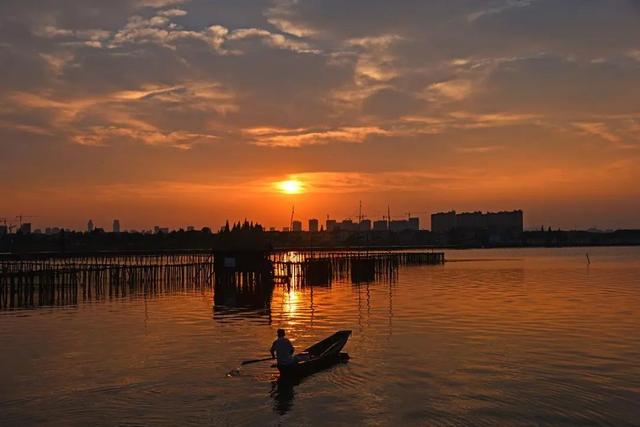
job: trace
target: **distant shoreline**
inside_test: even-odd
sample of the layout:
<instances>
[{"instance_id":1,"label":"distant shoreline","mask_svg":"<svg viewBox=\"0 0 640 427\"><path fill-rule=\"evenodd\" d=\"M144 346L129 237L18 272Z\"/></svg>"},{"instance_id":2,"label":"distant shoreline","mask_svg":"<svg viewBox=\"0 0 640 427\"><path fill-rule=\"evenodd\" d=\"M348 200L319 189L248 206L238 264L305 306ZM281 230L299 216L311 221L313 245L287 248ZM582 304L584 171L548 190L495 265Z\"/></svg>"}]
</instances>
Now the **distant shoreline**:
<instances>
[{"instance_id":1,"label":"distant shoreline","mask_svg":"<svg viewBox=\"0 0 640 427\"><path fill-rule=\"evenodd\" d=\"M353 232L278 232L264 231L260 226L248 225L234 230L225 230L215 233L208 229L187 231L160 232L152 234L132 233L108 233L103 231L83 232L62 232L55 234L0 234L0 254L50 254L54 256L77 254L91 254L102 255L115 254L210 253L216 251L307 251L324 252L354 250L359 251L422 250L447 250L517 248L605 247L640 246L640 230L619 230L607 233L584 231L547 230L501 233L486 229L459 229L446 233L435 233L425 230L394 232L387 231Z\"/></svg>"},{"instance_id":2,"label":"distant shoreline","mask_svg":"<svg viewBox=\"0 0 640 427\"><path fill-rule=\"evenodd\" d=\"M447 247L437 246L366 246L307 247L273 248L264 252L332 252L355 251L365 252L370 251L400 251L404 250L415 251L455 251L509 249L554 249L587 248L618 248L627 247L632 248L640 246L640 244L604 244L602 245L575 245L553 246L490 246L485 247L471 246L451 246ZM42 251L20 252L0 252L0 259L18 259L25 256L31 258L54 258L93 257L127 256L174 255L198 255L215 254L215 249L177 249L149 250L121 250L75 251Z\"/></svg>"}]
</instances>

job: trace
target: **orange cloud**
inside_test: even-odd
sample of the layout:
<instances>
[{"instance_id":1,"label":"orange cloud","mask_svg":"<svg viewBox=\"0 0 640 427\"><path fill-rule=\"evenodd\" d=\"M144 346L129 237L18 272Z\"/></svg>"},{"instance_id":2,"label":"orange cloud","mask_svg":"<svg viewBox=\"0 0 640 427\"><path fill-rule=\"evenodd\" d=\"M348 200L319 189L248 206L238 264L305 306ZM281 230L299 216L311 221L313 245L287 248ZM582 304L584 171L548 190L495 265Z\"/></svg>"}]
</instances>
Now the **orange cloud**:
<instances>
[{"instance_id":1,"label":"orange cloud","mask_svg":"<svg viewBox=\"0 0 640 427\"><path fill-rule=\"evenodd\" d=\"M461 79L446 81L433 84L428 87L429 93L433 93L440 97L456 101L462 100L470 95L474 89L472 81Z\"/></svg>"},{"instance_id":2,"label":"orange cloud","mask_svg":"<svg viewBox=\"0 0 640 427\"><path fill-rule=\"evenodd\" d=\"M573 124L576 128L580 130L585 134L594 135L599 137L609 142L616 143L620 142L621 138L616 134L609 130L606 124L601 122L579 122Z\"/></svg>"},{"instance_id":3,"label":"orange cloud","mask_svg":"<svg viewBox=\"0 0 640 427\"><path fill-rule=\"evenodd\" d=\"M303 128L289 129L262 127L250 128L243 131L245 135L249 136L254 144L262 146L277 147L299 147L309 145L328 144L333 142L352 143L363 143L368 137L376 135L386 135L390 132L377 127L346 127L331 129L316 130Z\"/></svg>"},{"instance_id":4,"label":"orange cloud","mask_svg":"<svg viewBox=\"0 0 640 427\"><path fill-rule=\"evenodd\" d=\"M158 130L145 130L111 126L107 127L93 127L73 137L74 142L80 145L91 146L105 146L114 141L120 139L128 139L141 142L148 145L164 146L182 149L186 150L191 148L196 144L213 142L219 139L215 136L211 135L180 131L172 132L162 132Z\"/></svg>"}]
</instances>

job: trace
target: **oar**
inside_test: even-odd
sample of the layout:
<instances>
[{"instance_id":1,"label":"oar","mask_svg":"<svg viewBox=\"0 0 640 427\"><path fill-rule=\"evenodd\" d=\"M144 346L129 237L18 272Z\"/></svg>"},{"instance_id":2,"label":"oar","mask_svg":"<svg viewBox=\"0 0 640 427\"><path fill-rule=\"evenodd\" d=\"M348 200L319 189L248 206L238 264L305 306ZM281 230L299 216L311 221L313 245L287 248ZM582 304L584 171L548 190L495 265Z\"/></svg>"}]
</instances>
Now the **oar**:
<instances>
[{"instance_id":1,"label":"oar","mask_svg":"<svg viewBox=\"0 0 640 427\"><path fill-rule=\"evenodd\" d=\"M249 360L241 362L241 365L245 365L259 362L271 360L274 358L270 357L267 357L269 358L265 358L259 359Z\"/></svg>"}]
</instances>

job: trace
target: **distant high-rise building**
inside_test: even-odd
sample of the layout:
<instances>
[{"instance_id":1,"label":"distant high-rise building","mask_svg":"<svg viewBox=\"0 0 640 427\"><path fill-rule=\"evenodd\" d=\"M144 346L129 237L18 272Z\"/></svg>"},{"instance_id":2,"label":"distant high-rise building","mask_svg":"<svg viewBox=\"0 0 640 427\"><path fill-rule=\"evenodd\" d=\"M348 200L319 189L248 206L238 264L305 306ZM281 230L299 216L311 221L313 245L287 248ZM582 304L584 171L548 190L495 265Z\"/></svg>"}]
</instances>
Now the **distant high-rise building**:
<instances>
[{"instance_id":1,"label":"distant high-rise building","mask_svg":"<svg viewBox=\"0 0 640 427\"><path fill-rule=\"evenodd\" d=\"M344 231L358 231L359 225L358 223L354 223L351 219L345 219L338 226L339 230Z\"/></svg>"},{"instance_id":2,"label":"distant high-rise building","mask_svg":"<svg viewBox=\"0 0 640 427\"><path fill-rule=\"evenodd\" d=\"M325 226L326 231L330 232L337 231L337 224L336 220L328 219L326 221L326 228Z\"/></svg>"},{"instance_id":3,"label":"distant high-rise building","mask_svg":"<svg viewBox=\"0 0 640 427\"><path fill-rule=\"evenodd\" d=\"M403 231L408 230L410 229L409 222L408 220L391 220L389 224L389 229L390 231L399 232Z\"/></svg>"},{"instance_id":4,"label":"distant high-rise building","mask_svg":"<svg viewBox=\"0 0 640 427\"><path fill-rule=\"evenodd\" d=\"M90 219L87 224L87 231L90 233L94 231L94 224L92 220Z\"/></svg>"},{"instance_id":5,"label":"distant high-rise building","mask_svg":"<svg viewBox=\"0 0 640 427\"><path fill-rule=\"evenodd\" d=\"M373 222L373 230L376 231L387 231L388 229L388 224L387 220L377 220Z\"/></svg>"},{"instance_id":6,"label":"distant high-rise building","mask_svg":"<svg viewBox=\"0 0 640 427\"><path fill-rule=\"evenodd\" d=\"M431 215L431 231L437 233L445 233L450 231L456 228L456 212L454 211L443 213L435 213Z\"/></svg>"},{"instance_id":7,"label":"distant high-rise building","mask_svg":"<svg viewBox=\"0 0 640 427\"><path fill-rule=\"evenodd\" d=\"M475 212L467 212L458 214L454 211L443 213L436 213L431 215L431 219L432 223L431 228L433 232L440 233L444 233L449 232L455 229L472 230L486 230L492 233L502 234L506 233L511 235L515 234L522 233L524 228L522 210L517 210L508 212L490 212L484 213L479 211Z\"/></svg>"},{"instance_id":8,"label":"distant high-rise building","mask_svg":"<svg viewBox=\"0 0 640 427\"><path fill-rule=\"evenodd\" d=\"M482 212L479 211L475 212L467 212L461 213L456 215L456 228L469 229L482 229L486 228L486 219Z\"/></svg>"},{"instance_id":9,"label":"distant high-rise building","mask_svg":"<svg viewBox=\"0 0 640 427\"><path fill-rule=\"evenodd\" d=\"M118 219L114 219L113 221L113 225L112 229L113 233L120 233L120 222Z\"/></svg>"},{"instance_id":10,"label":"distant high-rise building","mask_svg":"<svg viewBox=\"0 0 640 427\"><path fill-rule=\"evenodd\" d=\"M408 226L409 230L416 231L417 231L420 229L419 222L419 218L417 217L410 217L408 221Z\"/></svg>"},{"instance_id":11,"label":"distant high-rise building","mask_svg":"<svg viewBox=\"0 0 640 427\"><path fill-rule=\"evenodd\" d=\"M501 233L505 233L516 234L524 232L523 210L515 210L517 211L491 213L490 211L485 214L485 225L489 231Z\"/></svg>"},{"instance_id":12,"label":"distant high-rise building","mask_svg":"<svg viewBox=\"0 0 640 427\"><path fill-rule=\"evenodd\" d=\"M310 233L311 232L318 232L319 230L319 223L318 219L309 219L308 224Z\"/></svg>"},{"instance_id":13,"label":"distant high-rise building","mask_svg":"<svg viewBox=\"0 0 640 427\"><path fill-rule=\"evenodd\" d=\"M20 233L25 234L31 234L31 223L22 223L19 229Z\"/></svg>"},{"instance_id":14,"label":"distant high-rise building","mask_svg":"<svg viewBox=\"0 0 640 427\"><path fill-rule=\"evenodd\" d=\"M359 226L359 231L365 231L367 232L371 230L372 223L371 220L367 219L364 219L360 221Z\"/></svg>"},{"instance_id":15,"label":"distant high-rise building","mask_svg":"<svg viewBox=\"0 0 640 427\"><path fill-rule=\"evenodd\" d=\"M5 225L0 225L0 235L4 235L8 234L8 227Z\"/></svg>"},{"instance_id":16,"label":"distant high-rise building","mask_svg":"<svg viewBox=\"0 0 640 427\"><path fill-rule=\"evenodd\" d=\"M292 222L292 231L295 232L301 232L302 230L302 222L297 220L296 220Z\"/></svg>"}]
</instances>

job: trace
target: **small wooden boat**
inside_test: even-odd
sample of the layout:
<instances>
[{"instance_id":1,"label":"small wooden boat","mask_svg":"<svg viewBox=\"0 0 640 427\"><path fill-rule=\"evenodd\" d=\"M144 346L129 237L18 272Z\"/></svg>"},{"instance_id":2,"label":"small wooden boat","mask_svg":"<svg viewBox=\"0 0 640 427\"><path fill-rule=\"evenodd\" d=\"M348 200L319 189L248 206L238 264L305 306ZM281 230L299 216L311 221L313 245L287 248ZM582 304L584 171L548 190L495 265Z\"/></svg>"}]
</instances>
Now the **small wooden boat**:
<instances>
[{"instance_id":1,"label":"small wooden boat","mask_svg":"<svg viewBox=\"0 0 640 427\"><path fill-rule=\"evenodd\" d=\"M350 330L339 331L327 338L309 347L302 352L296 355L297 363L285 366L278 366L281 376L290 377L302 377L326 368L339 361L349 357L340 351L346 344L351 334Z\"/></svg>"}]
</instances>

